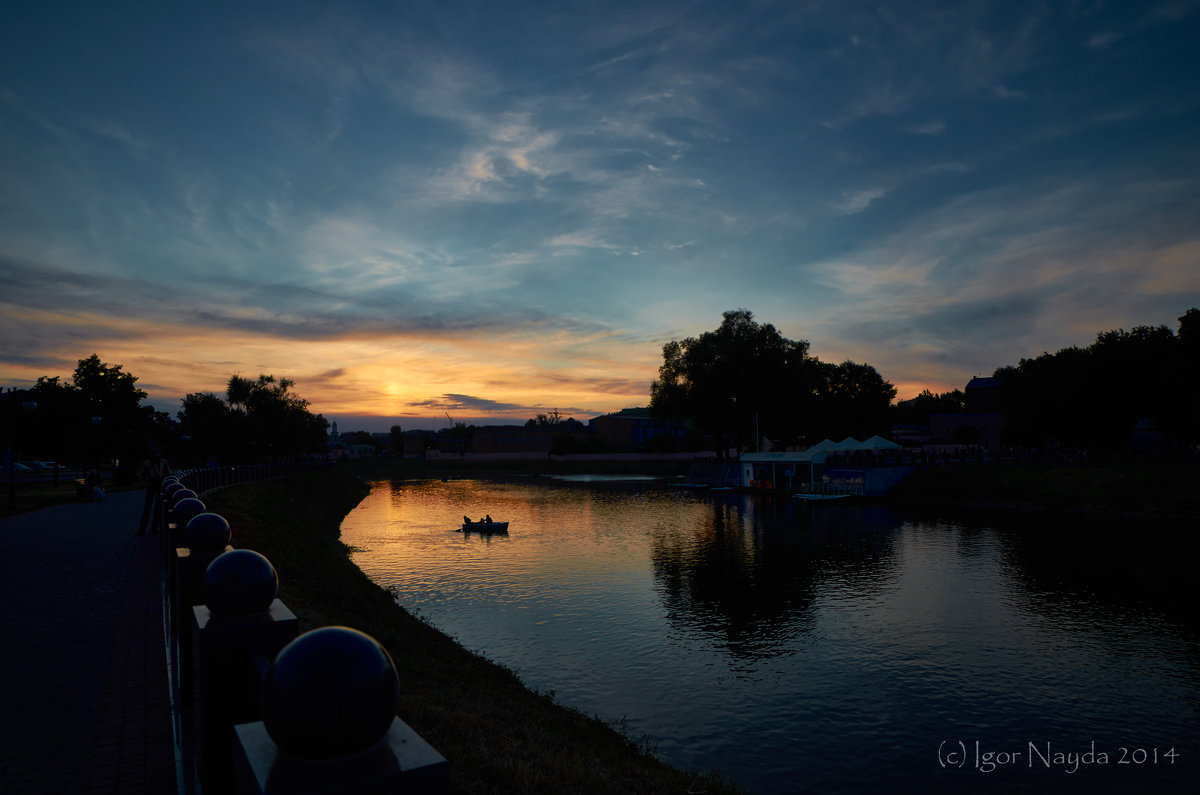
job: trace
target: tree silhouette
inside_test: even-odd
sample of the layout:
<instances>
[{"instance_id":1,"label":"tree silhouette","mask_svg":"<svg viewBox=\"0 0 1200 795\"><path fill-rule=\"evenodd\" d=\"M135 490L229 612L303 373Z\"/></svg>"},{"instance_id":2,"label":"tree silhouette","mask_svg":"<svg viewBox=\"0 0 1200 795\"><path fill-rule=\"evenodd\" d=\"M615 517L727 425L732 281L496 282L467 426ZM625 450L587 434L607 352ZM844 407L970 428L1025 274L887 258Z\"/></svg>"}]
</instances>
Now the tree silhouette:
<instances>
[{"instance_id":1,"label":"tree silhouette","mask_svg":"<svg viewBox=\"0 0 1200 795\"><path fill-rule=\"evenodd\" d=\"M750 310L740 309L723 313L722 325L714 331L664 345L659 377L651 386L651 411L660 418L691 419L696 426L711 435L718 451L733 446L756 449L759 436L785 445L806 436L887 433L888 407L896 390L869 365L847 361L837 365L826 364L808 355L809 342L785 339L773 325L756 323Z\"/></svg>"},{"instance_id":2,"label":"tree silhouette","mask_svg":"<svg viewBox=\"0 0 1200 795\"><path fill-rule=\"evenodd\" d=\"M324 452L327 448L327 422L323 416L309 412L309 402L292 391L294 380L261 373L256 380L233 374L228 381L224 401L213 393L194 393L186 396L178 416L182 428L191 435L193 446L205 456L218 455L241 461L270 460Z\"/></svg>"},{"instance_id":3,"label":"tree silhouette","mask_svg":"<svg viewBox=\"0 0 1200 795\"><path fill-rule=\"evenodd\" d=\"M1178 335L1166 326L1144 326L1100 332L1091 346L1065 348L998 369L994 375L1002 381L1001 393L1006 409L1006 439L1012 444L1042 448L1060 446L1080 450L1123 450L1129 447L1135 427L1145 420L1175 439L1191 443L1200 442L1200 382L1196 379L1200 364L1200 312L1191 308L1181 318Z\"/></svg>"}]
</instances>

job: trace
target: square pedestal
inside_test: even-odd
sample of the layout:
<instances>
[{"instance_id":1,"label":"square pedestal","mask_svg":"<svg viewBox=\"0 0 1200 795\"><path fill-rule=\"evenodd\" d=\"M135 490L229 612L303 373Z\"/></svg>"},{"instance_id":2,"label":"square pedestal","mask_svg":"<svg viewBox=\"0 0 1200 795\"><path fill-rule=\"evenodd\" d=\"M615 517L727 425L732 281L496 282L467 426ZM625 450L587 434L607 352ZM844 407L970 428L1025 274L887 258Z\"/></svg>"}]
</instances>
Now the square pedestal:
<instances>
[{"instance_id":1,"label":"square pedestal","mask_svg":"<svg viewBox=\"0 0 1200 795\"><path fill-rule=\"evenodd\" d=\"M346 793L350 795L391 795L397 793L444 793L448 791L448 765L447 760L397 716L384 741L370 752L352 758L323 761L303 760L283 755L268 734L262 721L235 726L236 792L248 795L272 795L286 793L298 795L323 795L327 793Z\"/></svg>"}]
</instances>

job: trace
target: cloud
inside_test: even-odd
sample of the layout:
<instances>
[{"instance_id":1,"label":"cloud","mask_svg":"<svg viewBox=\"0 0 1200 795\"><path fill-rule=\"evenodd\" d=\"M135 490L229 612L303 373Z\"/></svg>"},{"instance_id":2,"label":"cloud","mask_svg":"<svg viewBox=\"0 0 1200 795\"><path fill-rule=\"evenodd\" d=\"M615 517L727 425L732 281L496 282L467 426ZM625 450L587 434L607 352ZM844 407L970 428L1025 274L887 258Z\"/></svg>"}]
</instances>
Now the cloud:
<instances>
[{"instance_id":1,"label":"cloud","mask_svg":"<svg viewBox=\"0 0 1200 795\"><path fill-rule=\"evenodd\" d=\"M854 299L854 312L826 312L817 323L821 338L843 340L843 352L870 358L871 351L890 349L887 366L901 372L917 372L935 362L964 374L986 372L1042 351L1082 342L1120 318L1130 325L1162 322L1161 313L1181 312L1200 295L1200 242L1187 220L1186 203L1175 203L1189 191L1189 181L1130 183L1118 175L1093 175L1072 183L981 191L945 204L853 256L824 261L810 273ZM1128 208L1150 197L1173 208L1150 237L1127 220Z\"/></svg>"},{"instance_id":2,"label":"cloud","mask_svg":"<svg viewBox=\"0 0 1200 795\"><path fill-rule=\"evenodd\" d=\"M843 191L839 200L832 204L834 209L838 214L855 214L863 211L874 201L886 195L888 191L882 188L872 188L863 190L851 191Z\"/></svg>"},{"instance_id":3,"label":"cloud","mask_svg":"<svg viewBox=\"0 0 1200 795\"><path fill-rule=\"evenodd\" d=\"M993 95L1000 99L1023 99L1028 96L1028 92L1020 89L1011 89L1003 85L996 85L993 89Z\"/></svg>"},{"instance_id":4,"label":"cloud","mask_svg":"<svg viewBox=\"0 0 1200 795\"><path fill-rule=\"evenodd\" d=\"M546 241L545 245L552 248L563 248L567 249L586 248L609 250L615 250L619 247L599 239L599 233L593 229L558 235Z\"/></svg>"},{"instance_id":5,"label":"cloud","mask_svg":"<svg viewBox=\"0 0 1200 795\"><path fill-rule=\"evenodd\" d=\"M53 71L25 70L0 92L0 148L11 153L0 193L0 330L13 363L68 362L88 342L127 352L172 384L170 343L198 358L204 379L238 367L289 368L333 401L359 400L381 415L428 395L487 395L497 403L536 407L541 389L563 405L612 405L645 393L664 334L709 328L732 306L767 307L815 342L871 362L873 350L917 373L933 372L924 360L964 362L970 340L986 358L1097 317L1153 313L1194 289L1195 252L1185 219L1199 214L1191 148L1195 92L1157 64L1183 42L1187 4L1169 2L1123 14L1107 6L1050 13L1043 4L936 6L756 6L753 14L721 7L640 6L617 13L581 7L560 11L480 8L474 17L340 8L245 19L239 52L195 25L197 61L140 63L102 38L86 44L104 52L80 78L97 93L61 88ZM974 313L989 334L939 338ZM129 70L156 76L130 89ZM235 67L240 80L208 83ZM1005 327L1005 312L1027 324Z\"/></svg>"},{"instance_id":6,"label":"cloud","mask_svg":"<svg viewBox=\"0 0 1200 795\"><path fill-rule=\"evenodd\" d=\"M907 128L907 132L916 135L942 135L946 133L947 129L945 120L940 119L921 124L913 125Z\"/></svg>"},{"instance_id":7,"label":"cloud","mask_svg":"<svg viewBox=\"0 0 1200 795\"><path fill-rule=\"evenodd\" d=\"M1122 38L1122 34L1110 31L1092 35L1087 42L1087 46L1094 48L1104 48L1117 41Z\"/></svg>"},{"instance_id":8,"label":"cloud","mask_svg":"<svg viewBox=\"0 0 1200 795\"><path fill-rule=\"evenodd\" d=\"M409 403L410 407L416 409L425 409L439 411L459 411L476 412L486 414L507 414L520 411L531 411L533 407L503 402L475 396L460 394L444 394L437 397Z\"/></svg>"}]
</instances>

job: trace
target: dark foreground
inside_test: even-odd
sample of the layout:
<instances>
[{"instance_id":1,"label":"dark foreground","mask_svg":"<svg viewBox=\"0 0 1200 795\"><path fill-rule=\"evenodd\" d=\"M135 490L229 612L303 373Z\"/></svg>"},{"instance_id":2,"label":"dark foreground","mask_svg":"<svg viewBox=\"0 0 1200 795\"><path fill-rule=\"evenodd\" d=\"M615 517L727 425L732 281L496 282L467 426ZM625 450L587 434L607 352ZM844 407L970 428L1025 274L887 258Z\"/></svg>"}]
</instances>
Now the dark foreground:
<instances>
[{"instance_id":1,"label":"dark foreground","mask_svg":"<svg viewBox=\"0 0 1200 795\"><path fill-rule=\"evenodd\" d=\"M176 791L176 771L163 635L160 536L134 536L142 506L142 492L127 492L98 503L65 504L0 520L0 596L5 606L0 656L0 792L27 795L65 793L166 793Z\"/></svg>"},{"instance_id":2,"label":"dark foreground","mask_svg":"<svg viewBox=\"0 0 1200 795\"><path fill-rule=\"evenodd\" d=\"M210 495L206 504L231 522L234 546L257 550L274 562L280 577L280 598L300 617L303 631L325 625L347 625L373 635L391 652L402 683L400 715L450 761L451 788L456 792L610 792L614 793L725 792L739 791L716 774L687 773L663 764L604 722L553 702L552 696L530 692L512 672L469 651L396 605L391 595L373 583L351 562L339 537L340 522L367 492L363 481L344 470L294 477L224 490Z\"/></svg>"}]
</instances>

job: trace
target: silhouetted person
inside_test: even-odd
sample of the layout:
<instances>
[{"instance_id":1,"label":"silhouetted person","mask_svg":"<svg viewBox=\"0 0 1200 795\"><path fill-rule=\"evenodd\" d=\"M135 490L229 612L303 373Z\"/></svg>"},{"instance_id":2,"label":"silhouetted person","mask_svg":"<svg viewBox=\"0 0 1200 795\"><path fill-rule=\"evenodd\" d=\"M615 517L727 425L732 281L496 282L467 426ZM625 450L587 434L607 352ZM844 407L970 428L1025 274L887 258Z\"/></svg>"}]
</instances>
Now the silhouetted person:
<instances>
[{"instance_id":1,"label":"silhouetted person","mask_svg":"<svg viewBox=\"0 0 1200 795\"><path fill-rule=\"evenodd\" d=\"M168 463L156 450L143 463L138 475L146 477L146 490L143 511L136 535L144 535L146 526L147 518L151 517L154 504L161 489L163 479L171 472Z\"/></svg>"},{"instance_id":2,"label":"silhouetted person","mask_svg":"<svg viewBox=\"0 0 1200 795\"><path fill-rule=\"evenodd\" d=\"M90 497L93 501L101 501L105 499L105 494L100 484L100 477L97 470L94 468L88 471L84 480L84 487Z\"/></svg>"}]
</instances>

